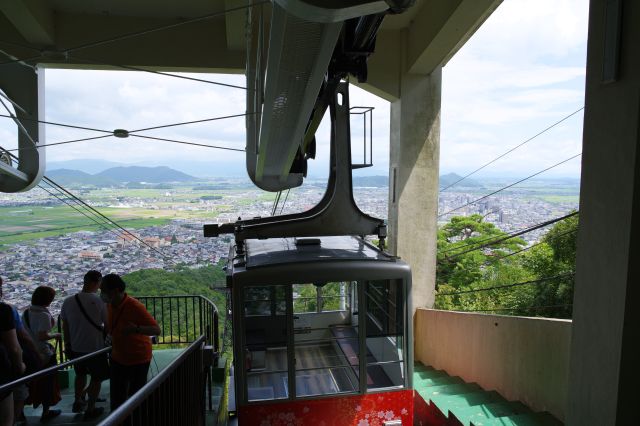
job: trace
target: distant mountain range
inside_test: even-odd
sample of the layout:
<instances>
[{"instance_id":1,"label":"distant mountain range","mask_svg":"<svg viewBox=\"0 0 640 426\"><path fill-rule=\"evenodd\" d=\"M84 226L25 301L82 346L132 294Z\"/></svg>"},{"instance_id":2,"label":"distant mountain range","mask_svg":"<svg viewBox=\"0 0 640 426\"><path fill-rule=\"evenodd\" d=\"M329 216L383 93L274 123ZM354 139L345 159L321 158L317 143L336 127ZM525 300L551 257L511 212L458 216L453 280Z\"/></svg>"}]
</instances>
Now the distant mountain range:
<instances>
[{"instance_id":1,"label":"distant mountain range","mask_svg":"<svg viewBox=\"0 0 640 426\"><path fill-rule=\"evenodd\" d=\"M199 180L197 178L165 166L152 167L130 166L119 166L107 169L95 174L90 174L80 170L64 169L52 170L46 173L48 177L52 178L62 185L75 184L79 184L101 186L107 186L120 185L128 183L142 183L140 182L153 183L186 182Z\"/></svg>"},{"instance_id":2,"label":"distant mountain range","mask_svg":"<svg viewBox=\"0 0 640 426\"><path fill-rule=\"evenodd\" d=\"M455 173L448 173L439 177L439 184L440 188L444 188L450 185L452 185L459 181L461 182L455 186L459 187L468 187L466 188L475 187L482 187L483 185L472 179L465 179L461 181L463 177Z\"/></svg>"}]
</instances>

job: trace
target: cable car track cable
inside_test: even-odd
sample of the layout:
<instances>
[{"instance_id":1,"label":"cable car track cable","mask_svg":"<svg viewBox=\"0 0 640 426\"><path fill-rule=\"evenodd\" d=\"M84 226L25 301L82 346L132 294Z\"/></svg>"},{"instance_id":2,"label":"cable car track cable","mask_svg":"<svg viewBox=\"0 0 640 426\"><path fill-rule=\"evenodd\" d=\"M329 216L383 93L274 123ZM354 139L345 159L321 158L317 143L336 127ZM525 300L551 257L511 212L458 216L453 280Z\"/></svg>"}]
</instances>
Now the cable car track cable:
<instances>
[{"instance_id":1,"label":"cable car track cable","mask_svg":"<svg viewBox=\"0 0 640 426\"><path fill-rule=\"evenodd\" d=\"M446 215L463 208L476 203L487 198L503 191L519 184L552 169L561 165L582 155L581 153L575 155L557 163L542 170L517 181L472 201L445 212L436 216L439 218Z\"/></svg>"},{"instance_id":2,"label":"cable car track cable","mask_svg":"<svg viewBox=\"0 0 640 426\"><path fill-rule=\"evenodd\" d=\"M446 256L447 260L458 257L464 254L474 251L483 249L502 242L519 236L550 225L561 221L579 214L579 211L575 211L566 215L540 223L528 228L498 237L498 238L492 237L481 240L456 247L452 247L437 254L443 254L452 251L461 249L479 244L481 245L465 251ZM491 241L486 244L480 244L486 241ZM492 241L490 240L496 238Z\"/></svg>"},{"instance_id":3,"label":"cable car track cable","mask_svg":"<svg viewBox=\"0 0 640 426\"><path fill-rule=\"evenodd\" d=\"M149 73L164 76L198 82L206 83L225 87L245 90L249 90L246 87L237 85L192 77L166 72L147 69L133 66L113 64L95 60L84 57L79 57L73 56L72 59L84 61L93 64L114 67L132 71Z\"/></svg>"},{"instance_id":4,"label":"cable car track cable","mask_svg":"<svg viewBox=\"0 0 640 426\"><path fill-rule=\"evenodd\" d=\"M558 125L565 121L584 109L584 105L582 107L549 126L535 135L526 140L502 154L478 168L459 179L446 187L440 190L439 192L443 192L450 188L454 186L500 159L535 139L553 128Z\"/></svg>"},{"instance_id":5,"label":"cable car track cable","mask_svg":"<svg viewBox=\"0 0 640 426\"><path fill-rule=\"evenodd\" d=\"M516 283L501 285L494 286L482 288L478 288L466 290L462 290L453 292L445 293L437 293L434 297L450 296L454 296L464 294L476 293L481 292L515 287L527 285L538 284L551 281L562 278L565 278L576 275L574 271L569 273L561 274L549 277L546 277L539 279Z\"/></svg>"}]
</instances>

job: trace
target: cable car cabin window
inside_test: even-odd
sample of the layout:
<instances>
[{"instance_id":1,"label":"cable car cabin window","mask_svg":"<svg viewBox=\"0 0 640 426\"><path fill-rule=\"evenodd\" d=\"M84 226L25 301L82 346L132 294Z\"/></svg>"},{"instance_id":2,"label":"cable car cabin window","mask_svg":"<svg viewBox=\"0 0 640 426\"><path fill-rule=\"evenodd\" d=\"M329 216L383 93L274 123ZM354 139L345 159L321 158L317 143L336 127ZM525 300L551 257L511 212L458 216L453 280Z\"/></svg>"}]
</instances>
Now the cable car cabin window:
<instances>
[{"instance_id":1,"label":"cable car cabin window","mask_svg":"<svg viewBox=\"0 0 640 426\"><path fill-rule=\"evenodd\" d=\"M304 284L297 284L293 285L293 309L294 313L315 313L337 311L344 311L348 310L349 301L348 288L348 283L342 282L332 282L328 283Z\"/></svg>"},{"instance_id":2,"label":"cable car cabin window","mask_svg":"<svg viewBox=\"0 0 640 426\"><path fill-rule=\"evenodd\" d=\"M286 299L284 286L261 286L259 287L249 287L245 289L244 306L246 316L261 316L286 315Z\"/></svg>"},{"instance_id":3,"label":"cable car cabin window","mask_svg":"<svg viewBox=\"0 0 640 426\"><path fill-rule=\"evenodd\" d=\"M245 288L243 297L244 307L244 362L246 374L247 394L247 401L259 401L288 398L287 379L288 366L287 359L287 326L286 303L287 286L279 285L253 286Z\"/></svg>"},{"instance_id":4,"label":"cable car cabin window","mask_svg":"<svg viewBox=\"0 0 640 426\"><path fill-rule=\"evenodd\" d=\"M352 316L349 307L350 283L333 283L293 285L294 310L293 322L294 326L295 368L295 397L305 397L341 394L358 392L360 388L358 379L359 361L359 337L357 319Z\"/></svg>"},{"instance_id":5,"label":"cable car cabin window","mask_svg":"<svg viewBox=\"0 0 640 426\"><path fill-rule=\"evenodd\" d=\"M403 344L404 328L405 297L402 282L398 280L367 281L364 292L366 319L366 335L367 389L374 389L404 386L405 381Z\"/></svg>"}]
</instances>

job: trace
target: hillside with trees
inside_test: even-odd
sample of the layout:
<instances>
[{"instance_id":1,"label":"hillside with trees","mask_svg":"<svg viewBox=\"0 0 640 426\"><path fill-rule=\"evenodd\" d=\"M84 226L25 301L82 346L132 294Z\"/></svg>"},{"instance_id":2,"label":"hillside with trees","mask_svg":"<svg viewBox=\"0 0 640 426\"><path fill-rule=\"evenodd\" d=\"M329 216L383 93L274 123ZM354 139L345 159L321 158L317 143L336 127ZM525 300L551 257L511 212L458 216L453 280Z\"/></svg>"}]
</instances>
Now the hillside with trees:
<instances>
[{"instance_id":1,"label":"hillside with trees","mask_svg":"<svg viewBox=\"0 0 640 426\"><path fill-rule=\"evenodd\" d=\"M555 224L538 243L527 246L521 238L512 238L492 224L484 221L480 214L466 217L454 217L438 231L438 246L435 308L441 309L493 313L509 315L540 316L562 318L571 318L573 293L578 215L573 216Z\"/></svg>"},{"instance_id":2,"label":"hillside with trees","mask_svg":"<svg viewBox=\"0 0 640 426\"><path fill-rule=\"evenodd\" d=\"M152 296L201 295L212 301L218 309L219 317L219 332L222 339L226 308L225 293L212 288L224 286L225 274L220 264L193 269L183 266L179 266L173 271L167 271L159 269L146 269L133 272L128 274L123 277L127 285L127 293L135 297ZM173 299L170 306L168 299L163 305L159 301L155 304L156 310L156 318L162 325L166 341L177 340L181 336L187 336L192 340L198 337L199 329L196 324L194 333L194 318L198 318L200 309L199 304L192 301ZM164 309L164 316L162 312L161 305ZM190 323L192 327L186 327Z\"/></svg>"}]
</instances>

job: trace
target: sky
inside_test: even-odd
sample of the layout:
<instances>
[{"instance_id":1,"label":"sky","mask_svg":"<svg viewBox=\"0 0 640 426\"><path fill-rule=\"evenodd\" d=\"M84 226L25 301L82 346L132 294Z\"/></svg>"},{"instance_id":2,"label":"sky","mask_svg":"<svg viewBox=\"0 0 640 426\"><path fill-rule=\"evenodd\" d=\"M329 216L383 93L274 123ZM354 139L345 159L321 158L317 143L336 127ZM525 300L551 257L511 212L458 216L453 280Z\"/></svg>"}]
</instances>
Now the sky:
<instances>
[{"instance_id":1,"label":"sky","mask_svg":"<svg viewBox=\"0 0 640 426\"><path fill-rule=\"evenodd\" d=\"M506 0L443 69L441 147L440 174L452 172L463 174L471 171L580 108L584 102L584 89L588 0ZM46 120L107 130L119 128L131 130L154 126L245 113L245 90L142 73L123 71L96 71L47 69L45 76ZM48 164L69 160L90 158L128 164L165 165L179 169L192 168L199 175L228 175L245 176L244 153L152 141L131 137L125 139L113 138L49 147L46 155ZM581 112L484 170L479 176L523 176L531 174L579 153L581 148L582 116ZM244 117L148 131L144 135L243 149L245 142ZM389 150L389 103L352 85L351 105L374 106L374 167L355 174L387 174ZM326 176L329 138L328 126L324 122L318 133L318 160L309 163L309 176ZM45 139L47 143L101 135L90 131L47 126ZM16 148L17 129L10 121L0 117L0 140L5 148ZM580 177L580 158L544 174L545 176ZM352 123L354 155L362 155L362 116L355 116ZM244 86L244 75L198 75L194 77Z\"/></svg>"}]
</instances>

